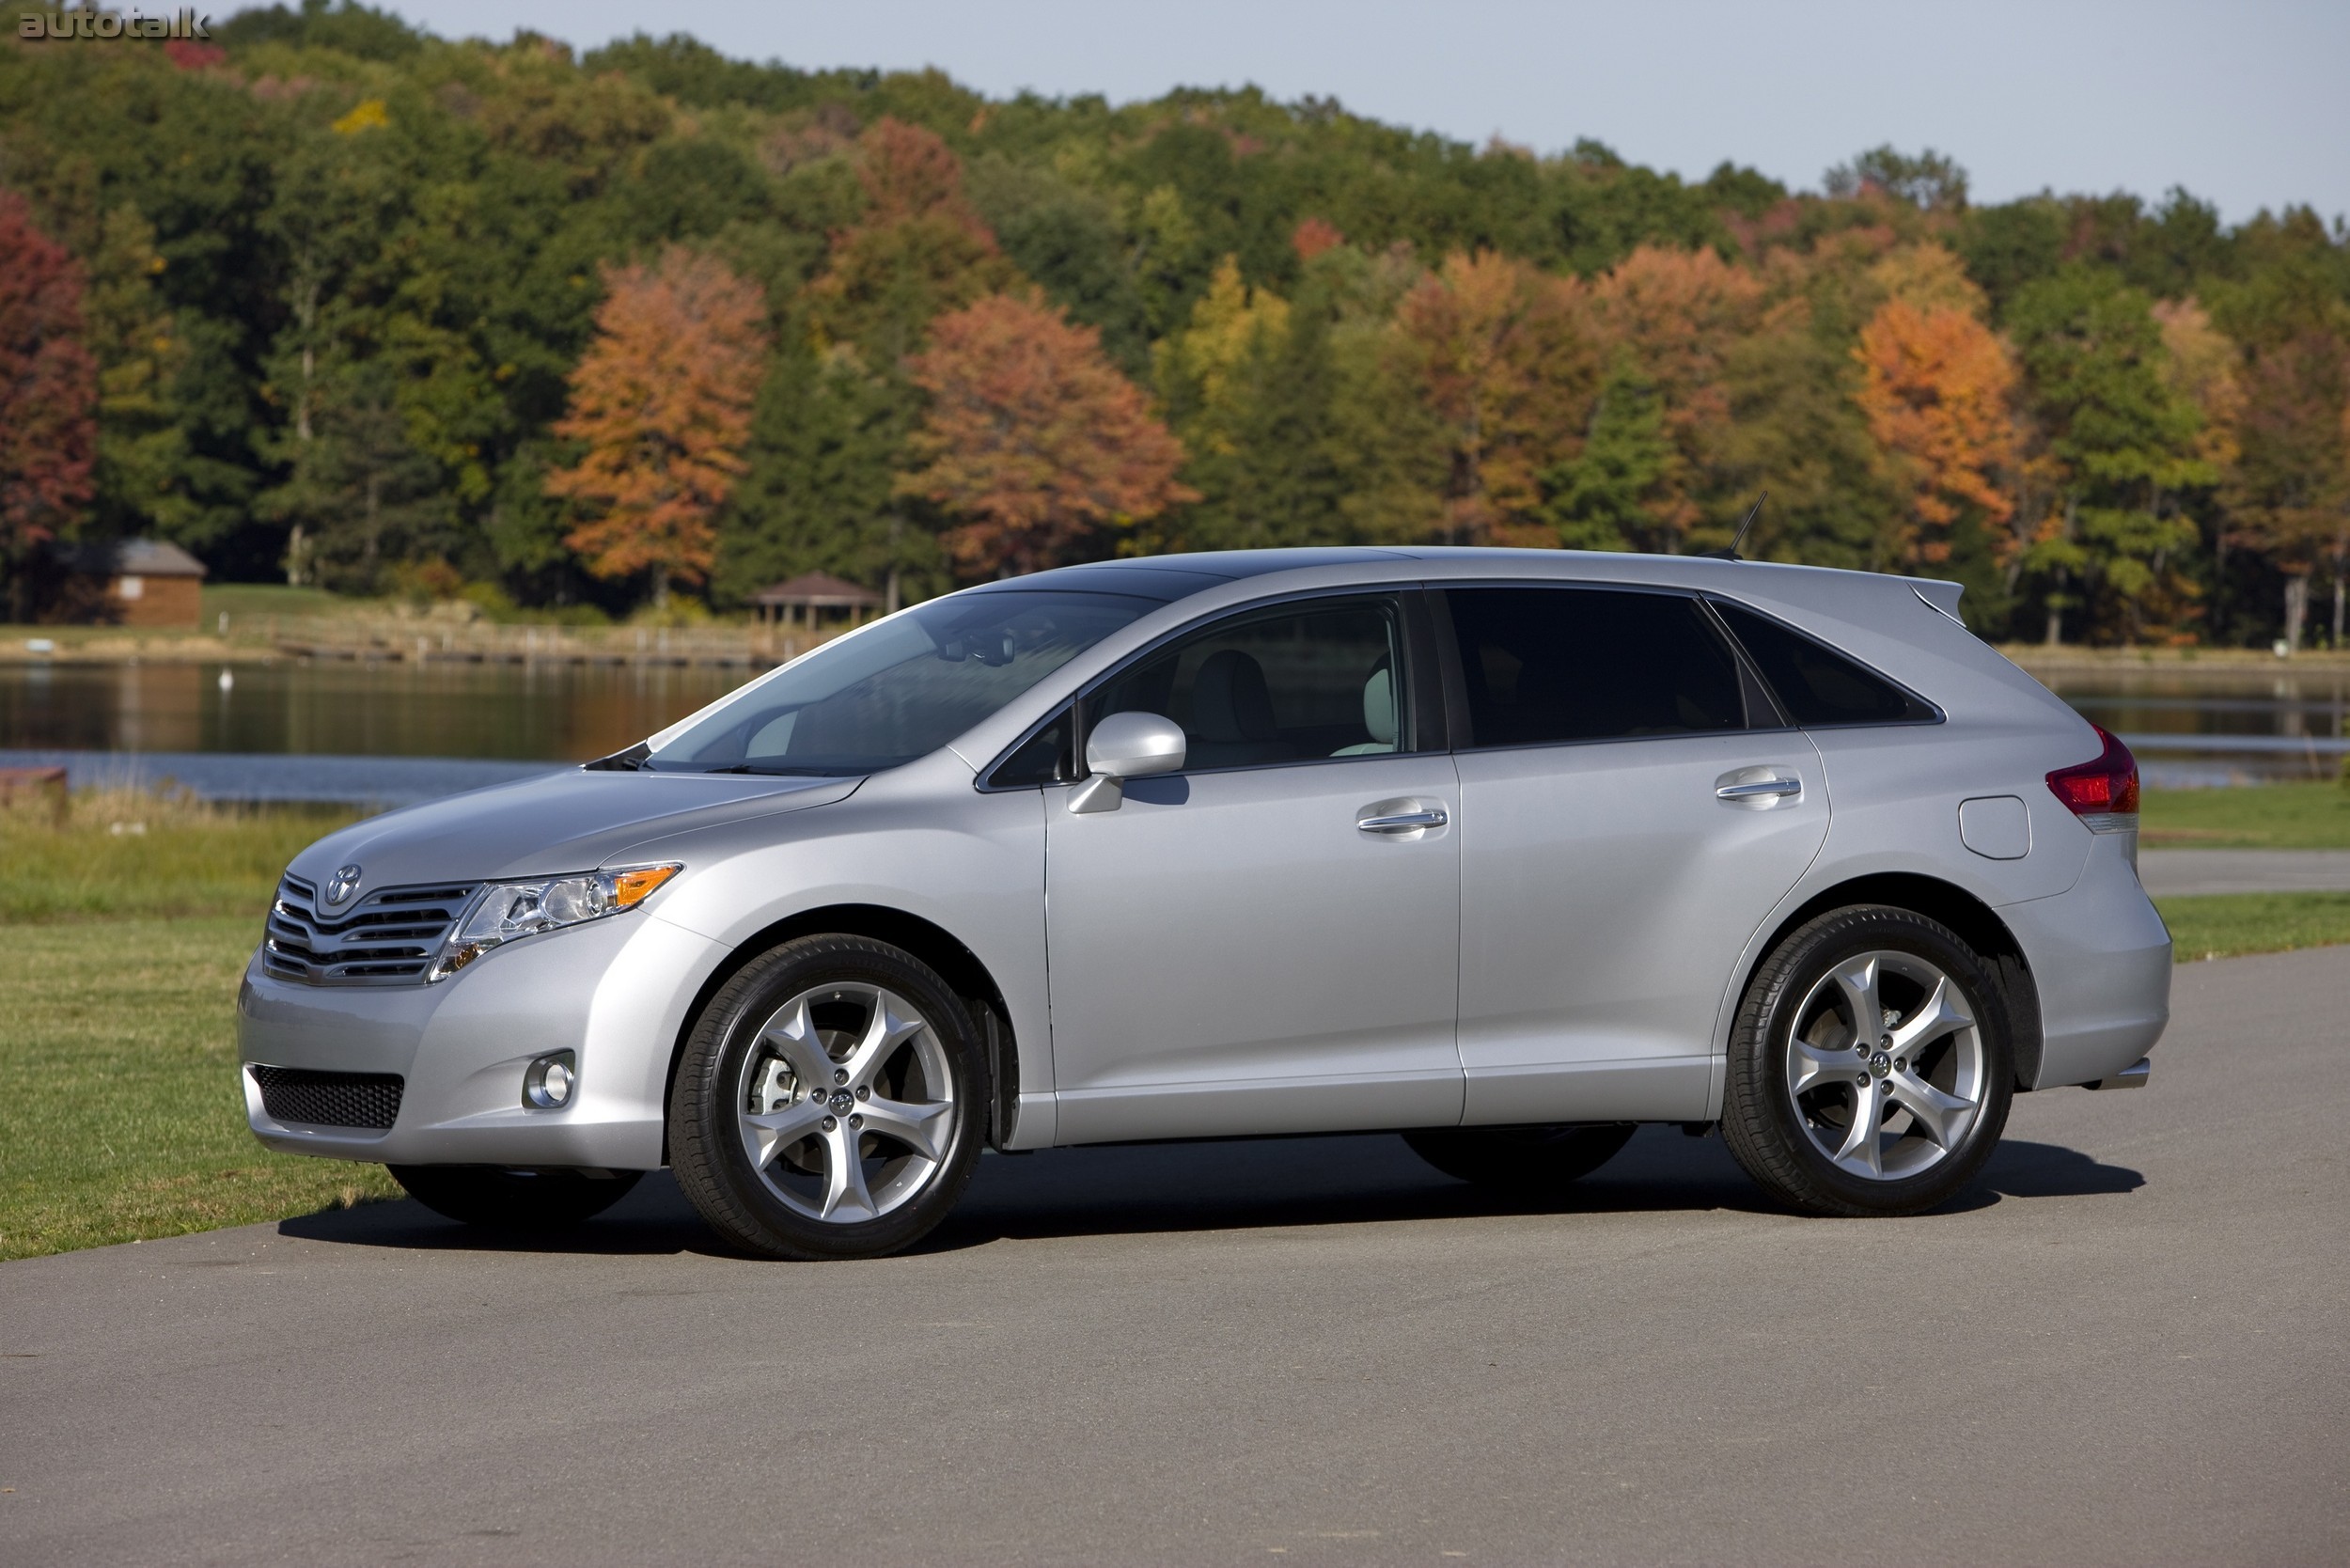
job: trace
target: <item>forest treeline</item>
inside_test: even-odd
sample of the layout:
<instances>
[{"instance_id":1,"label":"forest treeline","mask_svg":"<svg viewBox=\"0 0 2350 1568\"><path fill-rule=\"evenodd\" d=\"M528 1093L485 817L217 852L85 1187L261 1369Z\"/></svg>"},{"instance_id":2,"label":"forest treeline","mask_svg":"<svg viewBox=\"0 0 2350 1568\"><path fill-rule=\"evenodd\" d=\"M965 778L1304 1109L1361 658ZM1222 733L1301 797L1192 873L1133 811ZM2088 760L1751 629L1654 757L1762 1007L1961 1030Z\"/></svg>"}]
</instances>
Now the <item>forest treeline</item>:
<instances>
[{"instance_id":1,"label":"forest treeline","mask_svg":"<svg viewBox=\"0 0 2350 1568\"><path fill-rule=\"evenodd\" d=\"M684 37L638 38L582 55L540 38L448 43L367 8L308 0L215 23L212 40L18 37L0 51L0 554L20 587L55 543L147 535L182 542L223 576L618 612L732 607L779 577L822 569L906 600L977 579L1117 553L1332 542L1430 541L1685 552L1717 547L1765 489L1749 556L1955 577L1987 635L2130 644L2341 639L2350 553L2350 233L2303 208L2230 227L2195 196L2053 196L1981 206L1950 159L1879 149L1800 192L1728 163L1700 183L1640 167L1589 141L1559 155L1464 144L1251 91L1181 91L1148 103L984 98L938 74L808 71L732 61Z\"/></svg>"}]
</instances>

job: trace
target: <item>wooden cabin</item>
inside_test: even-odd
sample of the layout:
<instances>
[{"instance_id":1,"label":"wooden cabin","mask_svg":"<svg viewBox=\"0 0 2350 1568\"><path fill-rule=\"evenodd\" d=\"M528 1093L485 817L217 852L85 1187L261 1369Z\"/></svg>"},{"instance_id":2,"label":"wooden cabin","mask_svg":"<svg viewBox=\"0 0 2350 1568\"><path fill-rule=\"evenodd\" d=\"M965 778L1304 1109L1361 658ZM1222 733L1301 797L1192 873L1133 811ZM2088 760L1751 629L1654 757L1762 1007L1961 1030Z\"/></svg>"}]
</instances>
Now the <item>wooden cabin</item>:
<instances>
[{"instance_id":1,"label":"wooden cabin","mask_svg":"<svg viewBox=\"0 0 2350 1568\"><path fill-rule=\"evenodd\" d=\"M50 619L149 628L195 628L200 623L200 588L208 569L180 546L153 540L132 540L107 544L63 547L58 551L49 594Z\"/></svg>"}]
</instances>

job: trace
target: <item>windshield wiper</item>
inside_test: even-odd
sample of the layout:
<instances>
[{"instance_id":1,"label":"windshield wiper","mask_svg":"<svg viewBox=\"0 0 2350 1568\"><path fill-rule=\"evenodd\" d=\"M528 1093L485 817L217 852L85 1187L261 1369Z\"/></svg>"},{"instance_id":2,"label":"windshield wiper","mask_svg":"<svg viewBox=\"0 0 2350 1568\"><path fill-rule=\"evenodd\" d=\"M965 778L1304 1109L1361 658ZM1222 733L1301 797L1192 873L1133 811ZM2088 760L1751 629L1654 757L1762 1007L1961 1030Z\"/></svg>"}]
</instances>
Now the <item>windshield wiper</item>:
<instances>
[{"instance_id":1,"label":"windshield wiper","mask_svg":"<svg viewBox=\"0 0 2350 1568\"><path fill-rule=\"evenodd\" d=\"M650 754L650 746L641 742L621 751L582 764L583 769L589 771L639 771Z\"/></svg>"}]
</instances>

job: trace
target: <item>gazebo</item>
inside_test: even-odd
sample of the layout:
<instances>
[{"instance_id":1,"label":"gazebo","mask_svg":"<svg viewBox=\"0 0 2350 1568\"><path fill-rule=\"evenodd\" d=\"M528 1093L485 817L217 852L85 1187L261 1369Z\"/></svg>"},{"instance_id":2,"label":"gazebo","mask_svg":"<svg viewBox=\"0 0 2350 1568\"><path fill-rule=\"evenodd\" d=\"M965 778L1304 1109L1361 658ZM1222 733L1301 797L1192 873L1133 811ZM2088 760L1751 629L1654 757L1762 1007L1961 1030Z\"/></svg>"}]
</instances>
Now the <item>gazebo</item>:
<instances>
[{"instance_id":1,"label":"gazebo","mask_svg":"<svg viewBox=\"0 0 2350 1568\"><path fill-rule=\"evenodd\" d=\"M882 596L857 585L822 572L807 572L752 594L751 601L758 607L761 623L804 624L813 627L820 612L840 612L851 618L882 606Z\"/></svg>"}]
</instances>

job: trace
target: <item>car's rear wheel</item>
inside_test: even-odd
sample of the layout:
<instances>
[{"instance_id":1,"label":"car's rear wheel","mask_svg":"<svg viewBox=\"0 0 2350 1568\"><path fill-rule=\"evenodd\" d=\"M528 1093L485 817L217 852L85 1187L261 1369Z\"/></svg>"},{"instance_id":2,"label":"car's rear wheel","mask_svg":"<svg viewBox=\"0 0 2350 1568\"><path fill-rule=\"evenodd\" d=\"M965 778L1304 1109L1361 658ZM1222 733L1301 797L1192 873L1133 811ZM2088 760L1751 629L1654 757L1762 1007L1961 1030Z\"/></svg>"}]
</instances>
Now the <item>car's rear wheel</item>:
<instances>
[{"instance_id":1,"label":"car's rear wheel","mask_svg":"<svg viewBox=\"0 0 2350 1568\"><path fill-rule=\"evenodd\" d=\"M608 1209L630 1192L643 1173L632 1170L592 1174L570 1170L520 1170L480 1166L394 1166L387 1168L413 1199L446 1217L478 1227L520 1232L556 1231L576 1225Z\"/></svg>"},{"instance_id":2,"label":"car's rear wheel","mask_svg":"<svg viewBox=\"0 0 2350 1568\"><path fill-rule=\"evenodd\" d=\"M1636 1130L1629 1122L1541 1126L1427 1130L1404 1134L1406 1143L1428 1163L1446 1174L1502 1193L1537 1198L1552 1197L1605 1164L1624 1147Z\"/></svg>"},{"instance_id":3,"label":"car's rear wheel","mask_svg":"<svg viewBox=\"0 0 2350 1568\"><path fill-rule=\"evenodd\" d=\"M701 1013L682 1057L669 1114L672 1166L681 1188L719 1235L744 1250L770 1257L805 1259L879 1256L909 1247L944 1218L967 1184L978 1157L987 1098L987 1065L968 1011L935 971L901 949L861 937L828 935L796 939L756 958L721 988Z\"/></svg>"},{"instance_id":4,"label":"car's rear wheel","mask_svg":"<svg viewBox=\"0 0 2350 1568\"><path fill-rule=\"evenodd\" d=\"M1856 906L1825 913L1793 933L1762 963L1747 989L1730 1044L1722 1128L1727 1145L1745 1169L1773 1195L1803 1212L1835 1216L1916 1214L1946 1202L1975 1177L1999 1139L2012 1100L2013 1027L1990 964L1945 925L1914 912L1887 906Z\"/></svg>"}]
</instances>

